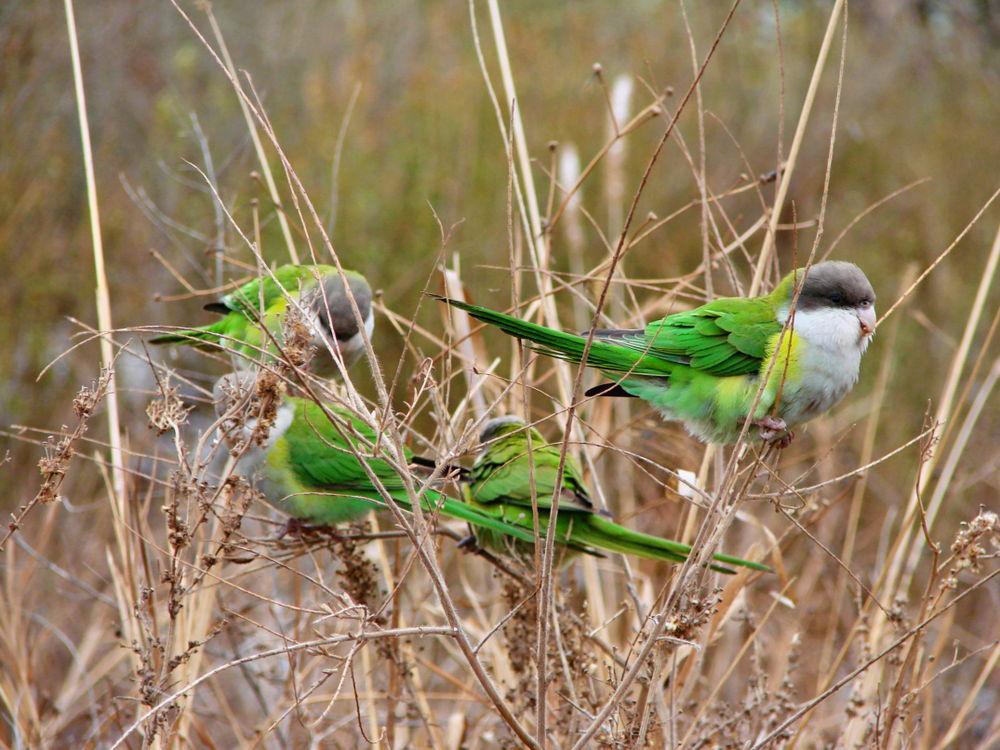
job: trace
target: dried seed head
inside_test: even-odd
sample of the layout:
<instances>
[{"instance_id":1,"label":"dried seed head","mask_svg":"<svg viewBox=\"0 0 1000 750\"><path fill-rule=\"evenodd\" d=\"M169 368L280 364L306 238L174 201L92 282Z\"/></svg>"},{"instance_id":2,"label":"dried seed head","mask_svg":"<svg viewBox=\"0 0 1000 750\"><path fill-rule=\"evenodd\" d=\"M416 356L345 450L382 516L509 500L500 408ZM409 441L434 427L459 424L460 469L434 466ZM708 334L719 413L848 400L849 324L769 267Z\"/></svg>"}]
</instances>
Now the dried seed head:
<instances>
[{"instance_id":1,"label":"dried seed head","mask_svg":"<svg viewBox=\"0 0 1000 750\"><path fill-rule=\"evenodd\" d=\"M340 530L344 533L332 538L330 545L331 552L341 563L337 571L337 577L349 599L362 607L365 613L364 618L368 620L371 612L378 610L380 601L385 595L379 584L379 578L374 562L365 554L364 547L367 543L365 536L371 533L371 525L365 522L351 525ZM388 612L385 609L371 621L383 626L388 622Z\"/></svg>"},{"instance_id":2,"label":"dried seed head","mask_svg":"<svg viewBox=\"0 0 1000 750\"><path fill-rule=\"evenodd\" d=\"M58 491L74 454L73 439L69 436L62 437L58 440L51 436L43 443L44 455L38 462L38 466L43 478L42 484L36 496L40 502L50 502L58 499Z\"/></svg>"},{"instance_id":3,"label":"dried seed head","mask_svg":"<svg viewBox=\"0 0 1000 750\"><path fill-rule=\"evenodd\" d=\"M1000 516L995 512L982 509L972 521L962 523L951 548L954 558L943 584L946 588L957 588L959 574L965 570L976 572L980 569L981 558L988 554L987 547L991 547L994 552L1000 550Z\"/></svg>"},{"instance_id":4,"label":"dried seed head","mask_svg":"<svg viewBox=\"0 0 1000 750\"><path fill-rule=\"evenodd\" d=\"M90 387L82 387L73 402L74 412L78 418L83 419L89 418L98 404L105 396L114 371L109 368L102 368L98 377Z\"/></svg>"},{"instance_id":5,"label":"dried seed head","mask_svg":"<svg viewBox=\"0 0 1000 750\"><path fill-rule=\"evenodd\" d=\"M253 443L260 446L264 446L276 419L278 407L283 397L284 389L284 383L273 373L266 371L261 373L257 380L255 397L257 410L255 415L257 420L250 438Z\"/></svg>"},{"instance_id":6,"label":"dried seed head","mask_svg":"<svg viewBox=\"0 0 1000 750\"><path fill-rule=\"evenodd\" d=\"M277 362L278 370L285 378L291 375L298 369L304 369L312 359L316 352L316 348L313 344L313 334L309 323L296 306L289 306L284 317L281 336L283 357Z\"/></svg>"},{"instance_id":7,"label":"dried seed head","mask_svg":"<svg viewBox=\"0 0 1000 750\"><path fill-rule=\"evenodd\" d=\"M256 377L250 372L231 373L220 378L213 387L213 396L216 412L221 419L221 432L232 453L239 456L251 445L265 445L284 397L285 389L284 381L275 373L269 370L263 370Z\"/></svg>"},{"instance_id":8,"label":"dried seed head","mask_svg":"<svg viewBox=\"0 0 1000 750\"><path fill-rule=\"evenodd\" d=\"M162 385L160 396L152 400L147 406L146 412L150 427L156 431L158 436L175 429L186 422L189 413L192 407L185 404L179 396L178 389L166 382Z\"/></svg>"}]
</instances>

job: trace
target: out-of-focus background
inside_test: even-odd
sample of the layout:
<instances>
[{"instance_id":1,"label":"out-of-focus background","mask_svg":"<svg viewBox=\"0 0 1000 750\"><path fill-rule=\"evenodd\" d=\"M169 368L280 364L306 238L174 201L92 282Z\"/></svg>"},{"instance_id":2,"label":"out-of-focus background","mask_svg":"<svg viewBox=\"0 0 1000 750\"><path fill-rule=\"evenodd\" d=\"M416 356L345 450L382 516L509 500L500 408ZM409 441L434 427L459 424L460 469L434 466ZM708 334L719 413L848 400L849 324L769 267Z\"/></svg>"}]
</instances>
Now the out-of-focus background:
<instances>
[{"instance_id":1,"label":"out-of-focus background","mask_svg":"<svg viewBox=\"0 0 1000 750\"><path fill-rule=\"evenodd\" d=\"M473 299L499 308L509 303L508 159L476 54L467 4L439 2L216 2L211 5L236 67L247 72L285 151L317 205L344 265L364 272L389 308L413 316L424 288L439 290L438 265L457 258ZM171 3L104 0L77 5L77 17L115 327L209 322L210 318L169 268L199 290L215 286L215 249L249 262L250 254L228 221L220 220L201 171L211 174L233 219L248 232L258 211L264 257L280 263L288 256L233 87ZM821 254L838 238L833 257L859 262L877 288L880 312L897 298L904 276L924 270L956 238L1000 185L1000 5L990 0L858 0L850 4L843 77ZM15 1L0 6L0 429L0 511L9 512L36 492L39 446L13 436L16 424L52 431L72 421L72 395L98 373L97 343L71 349L86 326L95 326L94 266L63 4ZM506 35L537 186L545 204L552 164L572 145L585 165L609 138L608 95L621 76L631 81L633 113L670 88L664 105L671 114L727 12L723 3L685 3L686 18L677 2L511 2L502 3ZM702 82L707 185L718 194L774 171L788 150L829 14L828 2L743 0ZM962 335L1000 217L994 205L902 307L891 352L881 331L869 352L858 389L833 422L816 428L834 453L822 476L854 468L863 446L860 432L847 429L866 415L880 362L887 362L888 391L877 433L877 455L917 435L935 403ZM692 103L657 163L638 207L636 226L694 203L629 251L623 265L639 302L654 312L657 295L701 262L703 250L697 184L680 140L697 163L700 131ZM782 269L809 253L821 205L834 111L842 29L838 26L790 190L777 243ZM1000 413L993 395L975 423L957 465L939 536L946 542L980 505L995 507L1000 483ZM582 187L580 200L602 232L613 238L666 120L661 116L629 134L615 174L604 160ZM879 530L907 500L919 454L911 449L875 468L867 480L876 514L861 523L871 567L886 559ZM103 477L86 463L62 487L69 504L50 548L57 557L69 531L101 526ZM154 444L144 412L153 384L148 368L125 358L118 372L127 444L138 454ZM591 268L608 254L595 228L585 222L579 267L563 230L553 234L554 269ZM730 219L740 232L773 200L775 183L766 179L725 204ZM396 363L403 356L403 340L382 317L373 345L384 363ZM970 356L983 364L959 391L970 404L998 352L996 343ZM219 366L189 354L155 351L185 372L220 372ZM485 10L477 18L490 76L500 81ZM973 341L982 342L997 310L998 290L991 288ZM424 300L417 320L439 332L440 312ZM745 287L752 267L739 250L731 257ZM714 294L734 293L725 272L714 275ZM693 448L669 449L695 471ZM204 34L212 36L203 14L185 5ZM242 268L226 265L224 281L244 275ZM764 235L759 231L746 244L755 255ZM95 422L89 436L104 441L106 430ZM978 610L969 632L991 619ZM489 335L500 357L510 346ZM286 197L278 159L268 152Z\"/></svg>"},{"instance_id":2,"label":"out-of-focus background","mask_svg":"<svg viewBox=\"0 0 1000 750\"><path fill-rule=\"evenodd\" d=\"M435 211L446 228L457 222L446 250L460 254L464 268L505 263L507 163L462 3L215 3L213 7L237 66L248 71L289 157L333 228L332 238L345 263L364 271L394 308L412 310L442 247ZM198 304L155 301L184 290L150 253L157 250L197 286L209 287L216 227L211 197L189 162L205 168L198 127L212 155L221 193L238 221L247 226L252 198L263 202L265 255L278 262L288 256L258 179L248 131L229 83L171 5L105 1L77 9L115 325L206 321ZM1000 152L998 13L993 2L859 2L851 5L846 66L826 230L830 239L870 204L922 177L930 179L862 219L838 247L836 256L862 263L877 287L881 309L893 297L900 273L911 262L922 268L944 249L995 189ZM77 328L70 317L94 326L93 276L82 166L63 11L58 3L13 2L0 9L0 161L0 251L3 261L0 398L5 421L54 426L67 419L67 396L94 374L96 343L78 350L36 381L39 370L67 349ZM549 141L575 144L586 161L607 139L606 105L591 66L600 62L607 80L623 74L636 77L634 101L648 103L646 88L684 90L691 78L690 47L674 3L505 3L507 37L537 182L544 186ZM753 1L740 9L704 80L708 179L716 191L776 167L781 63L784 69L784 135L786 152L824 28L827 3L780 2L783 44L778 52L771 3ZM915 376L896 381L903 410L889 430L912 431L943 372L945 360L990 244L992 223L978 223L946 264L929 278L909 310L919 315L900 332L899 363ZM702 255L698 211L694 209L669 224L624 261L629 276L661 279L688 272ZM800 219L815 219L822 188L835 83L833 72L824 79L790 195ZM669 145L640 204L639 217L652 210L663 217L698 194L689 167L677 148ZM647 125L628 139L625 206L661 129ZM726 10L698 2L687 10L702 58ZM583 189L583 201L604 229L612 221L599 172ZM335 187L331 178L337 140L356 90L356 101L346 128ZM389 360L401 350L397 336L383 336L375 344ZM696 118L684 117L679 126L689 146L697 146ZM590 264L604 253L593 232L586 233ZM225 226L225 247L240 251L240 239ZM490 271L473 281L475 291L489 289ZM565 266L566 246L557 234L554 252ZM18 462L30 460L30 450L14 445ZM798 244L807 251L812 237L803 230Z\"/></svg>"}]
</instances>

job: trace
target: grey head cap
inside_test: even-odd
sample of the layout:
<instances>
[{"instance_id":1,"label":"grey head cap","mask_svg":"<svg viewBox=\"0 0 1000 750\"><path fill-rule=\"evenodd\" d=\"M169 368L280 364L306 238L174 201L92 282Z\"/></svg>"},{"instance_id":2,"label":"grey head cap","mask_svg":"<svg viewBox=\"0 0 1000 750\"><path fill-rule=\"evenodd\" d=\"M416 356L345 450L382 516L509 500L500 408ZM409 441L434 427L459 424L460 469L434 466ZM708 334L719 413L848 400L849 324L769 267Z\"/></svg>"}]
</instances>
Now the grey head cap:
<instances>
[{"instance_id":1,"label":"grey head cap","mask_svg":"<svg viewBox=\"0 0 1000 750\"><path fill-rule=\"evenodd\" d=\"M498 436L503 428L510 425L514 425L518 427L524 427L526 424L523 419L515 415L507 415L491 418L484 426L481 431L479 438L479 443L485 443Z\"/></svg>"},{"instance_id":2,"label":"grey head cap","mask_svg":"<svg viewBox=\"0 0 1000 750\"><path fill-rule=\"evenodd\" d=\"M827 307L851 309L873 305L875 300L875 291L863 271L855 264L843 261L825 261L811 267L804 282L798 299L797 308L802 311Z\"/></svg>"},{"instance_id":3,"label":"grey head cap","mask_svg":"<svg viewBox=\"0 0 1000 750\"><path fill-rule=\"evenodd\" d=\"M358 323L342 279L339 273L333 273L325 276L322 281L322 289L317 289L311 303L317 314L321 325L341 342L348 340L359 332ZM349 289L354 298L363 322L371 315L373 297L371 287L362 275L351 272L346 272Z\"/></svg>"}]
</instances>

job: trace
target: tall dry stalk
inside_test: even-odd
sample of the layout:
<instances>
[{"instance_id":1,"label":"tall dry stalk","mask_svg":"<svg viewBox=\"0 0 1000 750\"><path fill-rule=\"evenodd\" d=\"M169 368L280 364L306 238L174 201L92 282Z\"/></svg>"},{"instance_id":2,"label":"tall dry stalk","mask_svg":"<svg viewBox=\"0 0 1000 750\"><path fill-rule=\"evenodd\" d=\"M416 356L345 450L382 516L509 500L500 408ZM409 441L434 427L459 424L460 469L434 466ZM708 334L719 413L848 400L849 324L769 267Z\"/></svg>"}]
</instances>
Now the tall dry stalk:
<instances>
[{"instance_id":1,"label":"tall dry stalk","mask_svg":"<svg viewBox=\"0 0 1000 750\"><path fill-rule=\"evenodd\" d=\"M93 262L96 281L96 299L98 326L102 334L100 338L101 364L111 375L108 396L108 424L113 484L114 491L112 501L122 514L125 501L125 484L118 395L115 383L113 346L109 337L113 328L109 290L106 271L89 123L74 10L73 0L64 0L75 93L83 159L91 234Z\"/></svg>"},{"instance_id":2,"label":"tall dry stalk","mask_svg":"<svg viewBox=\"0 0 1000 750\"><path fill-rule=\"evenodd\" d=\"M778 225L805 136L819 86L834 38L838 23L846 5L846 0L835 0L813 70L785 164L778 166L780 172L775 198L769 213L767 229L755 267L752 281L748 291L748 296L754 296L760 293L765 277L773 258Z\"/></svg>"}]
</instances>

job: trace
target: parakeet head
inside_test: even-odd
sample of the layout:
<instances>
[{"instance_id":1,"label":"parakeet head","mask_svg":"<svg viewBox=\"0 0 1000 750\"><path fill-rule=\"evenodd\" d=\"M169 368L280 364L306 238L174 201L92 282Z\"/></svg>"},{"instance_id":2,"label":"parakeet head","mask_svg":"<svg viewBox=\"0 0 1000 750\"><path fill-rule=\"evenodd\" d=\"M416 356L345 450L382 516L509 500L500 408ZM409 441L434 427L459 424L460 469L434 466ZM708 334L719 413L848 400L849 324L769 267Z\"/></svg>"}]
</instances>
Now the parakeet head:
<instances>
[{"instance_id":1,"label":"parakeet head","mask_svg":"<svg viewBox=\"0 0 1000 750\"><path fill-rule=\"evenodd\" d=\"M801 289L796 305L796 318L803 316L817 317L821 314L851 315L856 319L858 339L865 347L876 326L875 293L872 286L862 270L855 264L842 261L825 261L812 266L802 281L803 269L796 269L783 280L776 290L790 301L794 291L795 284L801 280Z\"/></svg>"},{"instance_id":2,"label":"parakeet head","mask_svg":"<svg viewBox=\"0 0 1000 750\"><path fill-rule=\"evenodd\" d=\"M323 281L321 287L316 290L315 295L310 301L321 325L329 336L342 343L347 341L359 332L358 322L353 310L341 276L337 273L327 274ZM355 300L363 322L370 318L372 309L372 290L365 278L359 274L352 272L346 272L348 287Z\"/></svg>"},{"instance_id":3,"label":"parakeet head","mask_svg":"<svg viewBox=\"0 0 1000 750\"><path fill-rule=\"evenodd\" d=\"M480 444L485 446L489 443L508 435L518 434L525 435L530 431L532 439L537 445L545 444L544 438L536 429L527 427L525 421L515 415L507 415L490 419L483 428L479 437Z\"/></svg>"}]
</instances>

